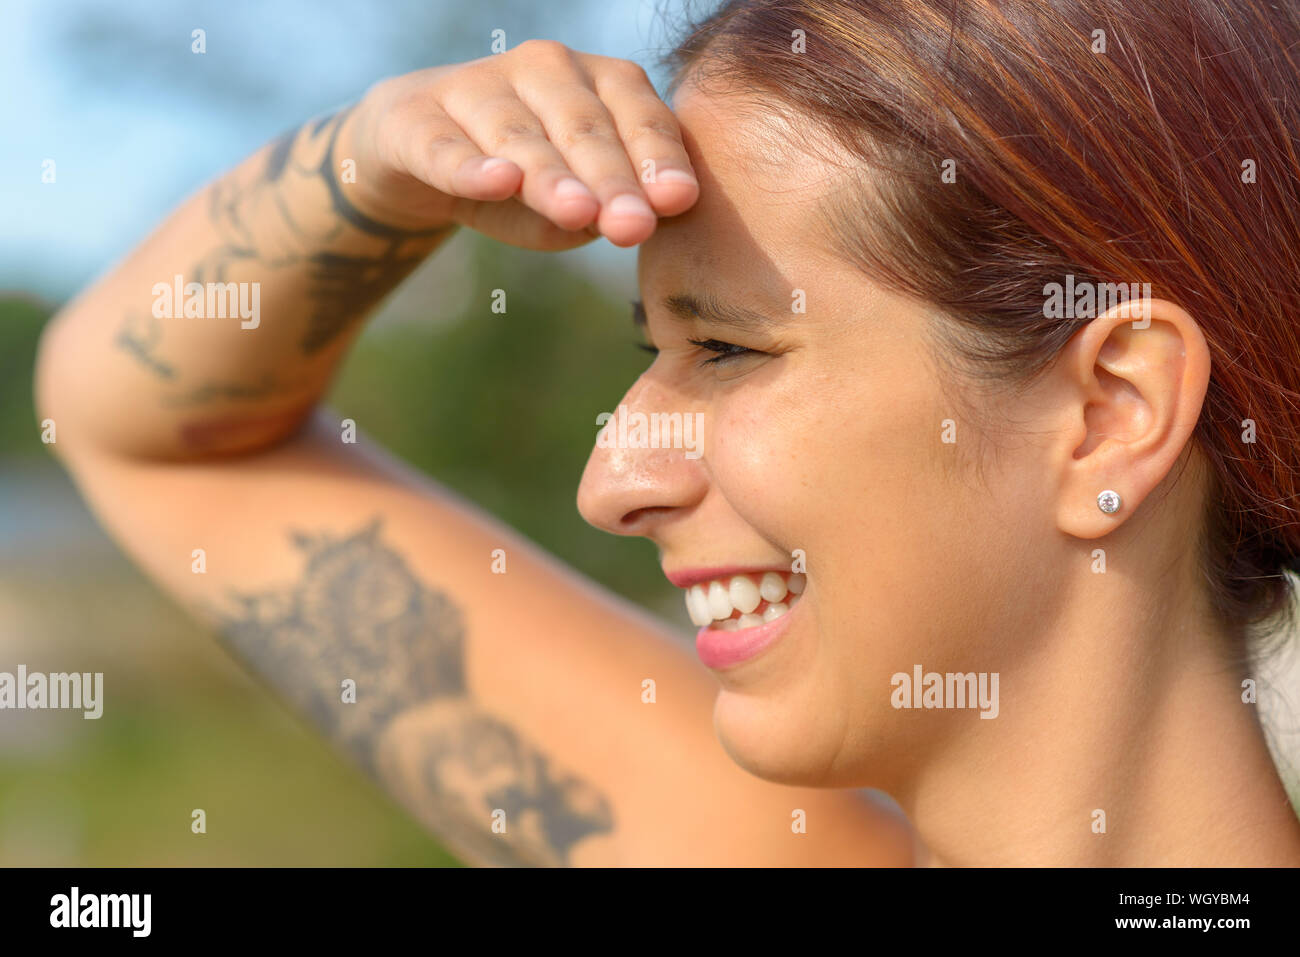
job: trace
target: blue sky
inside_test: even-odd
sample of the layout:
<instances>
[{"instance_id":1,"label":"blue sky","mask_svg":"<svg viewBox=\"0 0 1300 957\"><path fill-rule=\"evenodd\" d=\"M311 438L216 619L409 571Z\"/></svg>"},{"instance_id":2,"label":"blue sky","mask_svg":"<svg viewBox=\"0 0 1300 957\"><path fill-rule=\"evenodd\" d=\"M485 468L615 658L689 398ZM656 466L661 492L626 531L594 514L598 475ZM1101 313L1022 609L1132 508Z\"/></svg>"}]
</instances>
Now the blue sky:
<instances>
[{"instance_id":1,"label":"blue sky","mask_svg":"<svg viewBox=\"0 0 1300 957\"><path fill-rule=\"evenodd\" d=\"M678 9L674 0L382 0L368 3L336 0L113 0L0 0L0 86L0 120L4 146L0 154L0 291L26 291L58 303L128 253L179 200L286 128L354 98L376 79L426 66L487 56L492 29L504 29L509 47L533 36L546 36L587 52L630 58L652 68L653 52L665 42L665 22L656 11ZM635 253L599 241L584 253L604 269L634 271ZM191 36L196 27L206 31L206 54L193 54ZM44 161L54 160L56 182L41 183Z\"/></svg>"}]
</instances>

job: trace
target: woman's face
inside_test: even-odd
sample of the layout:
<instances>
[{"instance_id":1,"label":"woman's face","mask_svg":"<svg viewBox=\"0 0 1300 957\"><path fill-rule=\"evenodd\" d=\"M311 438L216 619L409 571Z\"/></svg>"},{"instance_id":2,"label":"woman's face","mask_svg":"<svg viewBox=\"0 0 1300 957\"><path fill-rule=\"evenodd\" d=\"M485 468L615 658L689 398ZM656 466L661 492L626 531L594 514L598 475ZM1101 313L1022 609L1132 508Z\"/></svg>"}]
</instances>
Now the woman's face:
<instances>
[{"instance_id":1,"label":"woman's face","mask_svg":"<svg viewBox=\"0 0 1300 957\"><path fill-rule=\"evenodd\" d=\"M647 338L660 352L622 400L626 413L703 413L699 457L682 448L595 448L583 477L577 503L587 521L607 531L654 539L666 574L741 569L789 571L800 553L806 557L806 589L786 616L783 634L749 658L713 670L721 686L714 723L723 745L737 762L760 776L790 783L888 787L952 732L984 724L973 711L898 711L890 704L895 672L1008 671L1016 628L1044 611L1043 554L1033 554L1021 530L1047 509L1046 491L1022 479L1035 452L1027 439L976 470L976 434L943 392L925 332L926 308L882 290L833 254L813 203L836 184L834 169L782 144L800 133L684 86L675 104L702 188L699 203L684 215L665 220L640 250L639 273ZM684 318L686 296L767 321L744 330L703 315ZM687 340L716 340L753 351L705 364L718 355ZM955 442L945 442L945 419L955 424ZM1018 423L1032 435L1031 415L1021 414Z\"/></svg>"}]
</instances>

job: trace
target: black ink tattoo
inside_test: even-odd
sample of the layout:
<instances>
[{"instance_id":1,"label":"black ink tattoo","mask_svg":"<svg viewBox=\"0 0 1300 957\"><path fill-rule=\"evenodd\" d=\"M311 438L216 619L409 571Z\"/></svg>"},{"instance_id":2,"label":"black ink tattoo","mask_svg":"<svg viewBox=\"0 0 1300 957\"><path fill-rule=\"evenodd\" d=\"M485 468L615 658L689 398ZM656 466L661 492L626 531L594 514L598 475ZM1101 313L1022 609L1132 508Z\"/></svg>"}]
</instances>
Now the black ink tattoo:
<instances>
[{"instance_id":1,"label":"black ink tattoo","mask_svg":"<svg viewBox=\"0 0 1300 957\"><path fill-rule=\"evenodd\" d=\"M466 687L463 620L459 609L443 592L424 586L397 552L382 543L379 520L347 537L295 535L294 542L306 555L306 568L298 584L271 592L233 595L234 611L220 612L225 639L259 674L355 756L375 777L386 778L376 751L381 735L396 719L411 720L402 749L415 757L401 790L423 818L459 848L471 848L475 857L489 863L567 863L573 846L587 836L610 831L614 825L608 801L587 783L555 771L547 758L523 741L508 725L481 710ZM505 812L506 833L492 833L493 813ZM355 681L355 702L344 701L344 681Z\"/></svg>"},{"instance_id":2,"label":"black ink tattoo","mask_svg":"<svg viewBox=\"0 0 1300 957\"><path fill-rule=\"evenodd\" d=\"M163 397L162 404L169 407L188 406L203 404L219 399L229 401L246 401L263 399L288 392L290 387L268 372L257 381L244 383L208 381L185 393Z\"/></svg>"},{"instance_id":3,"label":"black ink tattoo","mask_svg":"<svg viewBox=\"0 0 1300 957\"><path fill-rule=\"evenodd\" d=\"M487 715L476 714L468 716L451 734L429 734L423 739L425 758L424 773L433 793L451 793L458 774L467 772L481 781L482 807L503 810L510 826L523 831L530 844L555 851L563 861L572 846L590 834L611 830L612 818L606 801L587 784L574 777L553 774L547 758L524 744L509 726Z\"/></svg>"},{"instance_id":4,"label":"black ink tattoo","mask_svg":"<svg viewBox=\"0 0 1300 957\"><path fill-rule=\"evenodd\" d=\"M196 281L224 281L231 267L247 264L279 268L309 265L311 311L299 344L303 355L313 355L336 340L350 326L361 318L428 256L429 240L450 233L450 227L415 232L385 225L362 214L348 202L338 182L333 150L337 136L348 111L317 120L278 138L270 148L262 175L249 183L231 178L215 183L209 199L209 216L221 241L195 268ZM285 200L291 184L303 195L309 195L323 183L337 217L325 233L309 234L295 219ZM330 251L327 246L341 235L347 223L371 238L376 250L370 255ZM248 226L258 222L257 232Z\"/></svg>"},{"instance_id":5,"label":"black ink tattoo","mask_svg":"<svg viewBox=\"0 0 1300 957\"><path fill-rule=\"evenodd\" d=\"M452 232L452 226L413 231L381 223L358 210L347 200L335 157L335 144L351 107L335 115L318 118L280 136L269 146L262 169L241 169L215 182L207 191L207 215L215 236L212 246L189 270L191 283L230 283L232 274L261 278L278 270L298 270L306 280L305 305L298 345L301 355L313 356L338 341L426 258L439 239ZM282 389L273 376L265 373L255 382L201 382L182 393L162 397L166 406L193 406L221 400L234 401L265 398ZM159 378L180 385L177 368L159 358L156 350L164 329L152 316L129 319L115 341ZM334 216L323 219L311 205L321 203L327 194ZM290 308L295 320L300 308Z\"/></svg>"},{"instance_id":6,"label":"black ink tattoo","mask_svg":"<svg viewBox=\"0 0 1300 957\"><path fill-rule=\"evenodd\" d=\"M157 357L154 350L162 336L162 328L159 320L152 315L138 316L127 315L114 341L115 345L130 353L159 378L170 381L176 378L175 367Z\"/></svg>"},{"instance_id":7,"label":"black ink tattoo","mask_svg":"<svg viewBox=\"0 0 1300 957\"><path fill-rule=\"evenodd\" d=\"M386 240L397 240L438 237L447 232L447 226L424 230L412 230L395 227L375 220L361 212L347 200L338 181L335 152L338 135L345 121L354 108L355 104L334 115L322 118L311 131L311 136L318 137L329 127L327 144L324 157L316 172L329 190L334 210L337 214L361 231Z\"/></svg>"},{"instance_id":8,"label":"black ink tattoo","mask_svg":"<svg viewBox=\"0 0 1300 957\"><path fill-rule=\"evenodd\" d=\"M317 291L316 305L300 342L303 354L311 355L332 342L412 271L423 258L403 258L398 255L399 243L393 243L380 257L371 259L327 253L317 253L311 257L311 275Z\"/></svg>"}]
</instances>

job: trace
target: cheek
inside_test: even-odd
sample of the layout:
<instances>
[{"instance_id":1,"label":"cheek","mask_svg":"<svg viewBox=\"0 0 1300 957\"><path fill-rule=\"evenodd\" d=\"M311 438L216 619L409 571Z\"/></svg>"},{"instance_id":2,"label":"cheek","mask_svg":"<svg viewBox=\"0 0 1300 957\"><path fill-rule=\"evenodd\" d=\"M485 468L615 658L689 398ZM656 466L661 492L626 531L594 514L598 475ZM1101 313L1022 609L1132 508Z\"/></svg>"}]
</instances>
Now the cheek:
<instances>
[{"instance_id":1,"label":"cheek","mask_svg":"<svg viewBox=\"0 0 1300 957\"><path fill-rule=\"evenodd\" d=\"M778 380L764 384L757 382L749 389L738 389L714 407L706 454L711 480L733 509L754 530L787 553L794 548L806 548L823 494L825 458L831 451L826 436L818 426L819 412L799 390L784 386Z\"/></svg>"},{"instance_id":2,"label":"cheek","mask_svg":"<svg viewBox=\"0 0 1300 957\"><path fill-rule=\"evenodd\" d=\"M864 634L873 634L871 645L880 653L886 641L928 643L926 634L951 635L984 599L987 543L997 540L988 503L966 459L973 434L956 409L949 408L935 377L922 358L905 349L880 362L845 354L803 364L803 369L773 370L769 379L732 392L715 406L706 454L713 484L748 525L785 554L802 548L815 581L821 626L852 633L826 636L829 647L854 656Z\"/></svg>"},{"instance_id":3,"label":"cheek","mask_svg":"<svg viewBox=\"0 0 1300 957\"><path fill-rule=\"evenodd\" d=\"M838 558L837 552L858 553L870 541L894 551L911 547L934 502L953 501L956 468L945 468L945 458L956 462L955 449L941 442L943 406L930 374L905 357L867 369L866 362L847 362L842 355L836 368L806 360L796 370L765 369L749 387L735 390L714 405L706 453L712 481L739 515L768 539L788 548L818 549L826 558Z\"/></svg>"},{"instance_id":4,"label":"cheek","mask_svg":"<svg viewBox=\"0 0 1300 957\"><path fill-rule=\"evenodd\" d=\"M950 408L931 372L920 363L902 358L883 367L852 394L836 404L834 438L822 455L824 466L820 479L825 511L835 524L829 527L827 545L836 592L872 598L864 604L871 614L887 618L874 624L915 634L918 608L935 608L937 587L964 602L979 585L963 575L964 559L977 550L982 531L969 515L979 489L966 464L964 439L970 441L956 410ZM860 598L851 602L860 612L864 605Z\"/></svg>"}]
</instances>

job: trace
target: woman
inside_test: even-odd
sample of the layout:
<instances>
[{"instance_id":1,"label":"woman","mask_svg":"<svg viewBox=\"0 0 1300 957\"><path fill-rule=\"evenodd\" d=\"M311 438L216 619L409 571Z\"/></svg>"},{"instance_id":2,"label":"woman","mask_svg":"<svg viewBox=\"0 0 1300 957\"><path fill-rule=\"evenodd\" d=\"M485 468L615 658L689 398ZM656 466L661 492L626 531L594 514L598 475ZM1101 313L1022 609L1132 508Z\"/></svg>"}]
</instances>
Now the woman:
<instances>
[{"instance_id":1,"label":"woman","mask_svg":"<svg viewBox=\"0 0 1300 957\"><path fill-rule=\"evenodd\" d=\"M914 839L901 821L843 789L878 786L897 798L919 835L919 861L956 864L1297 864L1300 830L1255 712L1247 641L1281 627L1300 530L1295 515L1300 376L1294 315L1300 307L1297 14L1265 2L833 0L735 0L696 26L678 48L671 113L635 65L532 40L500 55L380 82L351 108L273 143L185 204L131 258L64 310L42 342L37 399L57 428L57 449L106 526L164 587L219 625L237 653L355 755L405 805L473 862L908 864ZM703 423L698 451L629 440L611 421L594 449L577 495L582 516L605 531L652 538L699 629L696 665L664 626L579 577L477 510L361 442L315 407L368 311L457 226L532 249L566 249L600 237L640 248L641 319L656 359L622 399L620 416L674 414Z\"/></svg>"}]
</instances>

